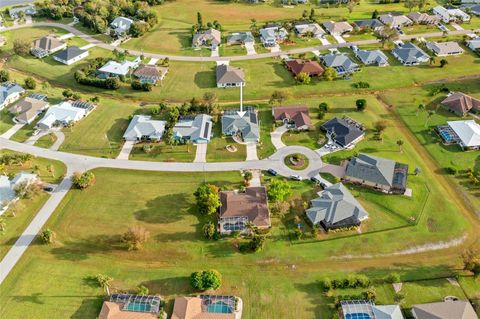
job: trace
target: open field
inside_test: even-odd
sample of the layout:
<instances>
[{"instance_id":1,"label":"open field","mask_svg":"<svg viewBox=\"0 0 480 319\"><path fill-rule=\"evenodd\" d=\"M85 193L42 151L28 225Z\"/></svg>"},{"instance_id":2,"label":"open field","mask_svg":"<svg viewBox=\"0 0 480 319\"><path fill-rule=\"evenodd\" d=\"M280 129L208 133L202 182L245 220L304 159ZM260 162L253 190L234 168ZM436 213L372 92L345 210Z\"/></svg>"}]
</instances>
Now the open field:
<instances>
[{"instance_id":1,"label":"open field","mask_svg":"<svg viewBox=\"0 0 480 319\"><path fill-rule=\"evenodd\" d=\"M150 153L146 153L143 149L144 143L140 143L135 146L130 154L129 160L155 161L186 162L193 162L195 156L196 146L192 144L188 145L176 145L172 146L166 145L162 142L160 143L155 143L151 144L153 148Z\"/></svg>"}]
</instances>

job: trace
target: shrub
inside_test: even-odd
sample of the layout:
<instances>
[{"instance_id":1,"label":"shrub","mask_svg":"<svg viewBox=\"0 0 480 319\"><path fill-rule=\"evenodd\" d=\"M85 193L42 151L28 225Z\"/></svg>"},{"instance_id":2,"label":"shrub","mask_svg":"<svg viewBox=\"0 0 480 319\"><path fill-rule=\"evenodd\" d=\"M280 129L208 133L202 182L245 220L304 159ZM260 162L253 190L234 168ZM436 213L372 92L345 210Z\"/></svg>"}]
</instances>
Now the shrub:
<instances>
[{"instance_id":1,"label":"shrub","mask_svg":"<svg viewBox=\"0 0 480 319\"><path fill-rule=\"evenodd\" d=\"M359 81L359 82L354 83L351 85L355 88L370 88L370 86L368 82Z\"/></svg>"},{"instance_id":2,"label":"shrub","mask_svg":"<svg viewBox=\"0 0 480 319\"><path fill-rule=\"evenodd\" d=\"M202 271L193 272L190 277L190 283L192 287L196 290L202 291L210 289L217 289L221 286L222 278L221 274L216 270L208 270Z\"/></svg>"},{"instance_id":3,"label":"shrub","mask_svg":"<svg viewBox=\"0 0 480 319\"><path fill-rule=\"evenodd\" d=\"M9 70L0 70L0 82L6 82L10 80L10 75L8 71Z\"/></svg>"},{"instance_id":4,"label":"shrub","mask_svg":"<svg viewBox=\"0 0 480 319\"><path fill-rule=\"evenodd\" d=\"M398 273L392 272L394 273L390 273L384 280L386 282L391 284L396 283L397 283L401 282L400 275Z\"/></svg>"},{"instance_id":5,"label":"shrub","mask_svg":"<svg viewBox=\"0 0 480 319\"><path fill-rule=\"evenodd\" d=\"M36 82L32 77L29 77L25 78L24 82L25 86L27 89L31 89L32 90L36 88Z\"/></svg>"},{"instance_id":6,"label":"shrub","mask_svg":"<svg viewBox=\"0 0 480 319\"><path fill-rule=\"evenodd\" d=\"M214 214L221 205L219 193L219 189L214 185L206 184L202 184L197 190L194 194L199 211L201 213L205 215L209 215Z\"/></svg>"},{"instance_id":7,"label":"shrub","mask_svg":"<svg viewBox=\"0 0 480 319\"><path fill-rule=\"evenodd\" d=\"M132 226L122 237L122 242L126 244L128 248L128 250L138 250L142 248L143 244L147 241L150 236L150 234L144 227L140 226Z\"/></svg>"},{"instance_id":8,"label":"shrub","mask_svg":"<svg viewBox=\"0 0 480 319\"><path fill-rule=\"evenodd\" d=\"M450 175L456 175L457 173L457 169L453 167L446 167L445 170L446 173Z\"/></svg>"},{"instance_id":9,"label":"shrub","mask_svg":"<svg viewBox=\"0 0 480 319\"><path fill-rule=\"evenodd\" d=\"M151 91L152 91L153 87L150 83L142 83L138 80L133 80L131 83L131 85L132 89L136 90Z\"/></svg>"},{"instance_id":10,"label":"shrub","mask_svg":"<svg viewBox=\"0 0 480 319\"><path fill-rule=\"evenodd\" d=\"M96 181L95 176L92 172L87 171L87 172L82 173L78 172L75 172L72 177L72 182L74 186L80 189L85 189L95 184Z\"/></svg>"},{"instance_id":11,"label":"shrub","mask_svg":"<svg viewBox=\"0 0 480 319\"><path fill-rule=\"evenodd\" d=\"M13 49L15 54L23 56L28 55L30 51L30 42L26 40L19 39L15 39L13 43Z\"/></svg>"},{"instance_id":12,"label":"shrub","mask_svg":"<svg viewBox=\"0 0 480 319\"><path fill-rule=\"evenodd\" d=\"M365 110L367 105L367 101L364 99L359 99L357 100L356 101L356 106L358 111L363 111Z\"/></svg>"},{"instance_id":13,"label":"shrub","mask_svg":"<svg viewBox=\"0 0 480 319\"><path fill-rule=\"evenodd\" d=\"M56 236L55 232L48 228L46 228L41 232L40 236L42 240L45 244L50 244L54 243Z\"/></svg>"},{"instance_id":14,"label":"shrub","mask_svg":"<svg viewBox=\"0 0 480 319\"><path fill-rule=\"evenodd\" d=\"M268 197L270 200L274 202L283 201L291 194L291 190L290 185L286 182L282 180L274 179L276 180L272 180L272 181L268 187L267 191Z\"/></svg>"},{"instance_id":15,"label":"shrub","mask_svg":"<svg viewBox=\"0 0 480 319\"><path fill-rule=\"evenodd\" d=\"M323 290L323 291L327 292L331 290L332 288L332 283L330 279L323 279L320 283L321 287Z\"/></svg>"},{"instance_id":16,"label":"shrub","mask_svg":"<svg viewBox=\"0 0 480 319\"><path fill-rule=\"evenodd\" d=\"M295 227L293 234L293 235L296 240L300 240L302 238L303 234L303 233L300 229L296 228Z\"/></svg>"},{"instance_id":17,"label":"shrub","mask_svg":"<svg viewBox=\"0 0 480 319\"><path fill-rule=\"evenodd\" d=\"M216 233L216 228L214 223L210 222L209 222L205 224L204 224L203 228L203 232L206 239L212 239L215 237Z\"/></svg>"},{"instance_id":18,"label":"shrub","mask_svg":"<svg viewBox=\"0 0 480 319\"><path fill-rule=\"evenodd\" d=\"M321 102L318 107L319 109L319 111L324 112L328 112L329 108L328 104L325 102Z\"/></svg>"}]
</instances>

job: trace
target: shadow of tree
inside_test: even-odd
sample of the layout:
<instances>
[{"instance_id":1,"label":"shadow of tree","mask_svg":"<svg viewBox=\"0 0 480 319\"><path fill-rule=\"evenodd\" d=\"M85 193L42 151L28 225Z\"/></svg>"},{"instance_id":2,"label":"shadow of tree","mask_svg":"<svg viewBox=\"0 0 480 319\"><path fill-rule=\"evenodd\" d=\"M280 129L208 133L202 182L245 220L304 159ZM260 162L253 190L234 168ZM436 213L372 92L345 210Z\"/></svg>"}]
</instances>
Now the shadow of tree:
<instances>
[{"instance_id":1,"label":"shadow of tree","mask_svg":"<svg viewBox=\"0 0 480 319\"><path fill-rule=\"evenodd\" d=\"M198 88L206 89L210 88L214 88L216 87L215 78L215 74L213 70L209 70L207 71L201 71L196 73L194 77L194 82Z\"/></svg>"},{"instance_id":2,"label":"shadow of tree","mask_svg":"<svg viewBox=\"0 0 480 319\"><path fill-rule=\"evenodd\" d=\"M42 304L46 303L40 298L43 296L43 293L32 293L31 295L19 296L14 296L13 299L14 300L21 303L27 303Z\"/></svg>"},{"instance_id":3,"label":"shadow of tree","mask_svg":"<svg viewBox=\"0 0 480 319\"><path fill-rule=\"evenodd\" d=\"M312 305L311 309L308 309L310 313L314 313L316 319L327 318L327 314L331 317L335 311L334 298L332 297L327 297L322 291L320 283L316 281L312 282L299 284L294 284L294 287L298 290L306 294Z\"/></svg>"},{"instance_id":4,"label":"shadow of tree","mask_svg":"<svg viewBox=\"0 0 480 319\"><path fill-rule=\"evenodd\" d=\"M163 224L176 222L183 218L182 208L186 207L183 205L188 205L188 196L184 193L177 194L172 194L158 197L146 203L146 209L141 210L134 213L135 219L148 223Z\"/></svg>"},{"instance_id":5,"label":"shadow of tree","mask_svg":"<svg viewBox=\"0 0 480 319\"><path fill-rule=\"evenodd\" d=\"M53 248L51 252L55 257L61 260L78 261L88 259L90 254L103 253L115 250L124 250L125 246L121 241L121 235L98 235L96 236L92 236L86 239L80 239L76 241L70 241L66 242L60 247Z\"/></svg>"}]
</instances>

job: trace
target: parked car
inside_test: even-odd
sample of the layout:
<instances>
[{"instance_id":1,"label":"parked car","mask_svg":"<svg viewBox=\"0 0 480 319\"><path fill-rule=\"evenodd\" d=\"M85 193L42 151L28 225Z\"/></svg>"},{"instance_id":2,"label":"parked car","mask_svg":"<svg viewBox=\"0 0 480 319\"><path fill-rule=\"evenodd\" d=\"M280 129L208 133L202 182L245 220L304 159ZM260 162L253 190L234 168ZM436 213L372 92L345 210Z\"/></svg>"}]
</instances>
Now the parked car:
<instances>
[{"instance_id":1,"label":"parked car","mask_svg":"<svg viewBox=\"0 0 480 319\"><path fill-rule=\"evenodd\" d=\"M322 189L326 189L328 187L325 183L321 182L320 181L320 186Z\"/></svg>"},{"instance_id":2,"label":"parked car","mask_svg":"<svg viewBox=\"0 0 480 319\"><path fill-rule=\"evenodd\" d=\"M38 130L36 130L32 132L32 136L35 136L39 134L40 132L40 130L36 129Z\"/></svg>"},{"instance_id":3,"label":"parked car","mask_svg":"<svg viewBox=\"0 0 480 319\"><path fill-rule=\"evenodd\" d=\"M292 175L291 174L290 179L297 181L302 181L302 177L299 175Z\"/></svg>"},{"instance_id":4,"label":"parked car","mask_svg":"<svg viewBox=\"0 0 480 319\"><path fill-rule=\"evenodd\" d=\"M275 170L271 169L268 169L267 171L270 175L275 176L279 175L278 174Z\"/></svg>"},{"instance_id":5,"label":"parked car","mask_svg":"<svg viewBox=\"0 0 480 319\"><path fill-rule=\"evenodd\" d=\"M46 186L42 188L44 189L43 190L46 192L53 192L54 188L51 186Z\"/></svg>"},{"instance_id":6,"label":"parked car","mask_svg":"<svg viewBox=\"0 0 480 319\"><path fill-rule=\"evenodd\" d=\"M320 180L315 177L311 177L310 180L315 183L318 184L322 183L320 181Z\"/></svg>"}]
</instances>

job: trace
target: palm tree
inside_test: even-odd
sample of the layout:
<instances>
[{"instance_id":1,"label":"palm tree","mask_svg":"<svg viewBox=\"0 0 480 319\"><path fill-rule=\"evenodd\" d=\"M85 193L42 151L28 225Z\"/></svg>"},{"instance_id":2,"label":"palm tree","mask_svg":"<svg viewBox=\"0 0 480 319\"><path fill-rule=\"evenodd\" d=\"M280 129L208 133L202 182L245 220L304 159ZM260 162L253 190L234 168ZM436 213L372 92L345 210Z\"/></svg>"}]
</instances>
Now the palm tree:
<instances>
[{"instance_id":1,"label":"palm tree","mask_svg":"<svg viewBox=\"0 0 480 319\"><path fill-rule=\"evenodd\" d=\"M431 65L435 64L436 60L434 56L431 56L429 59L429 64Z\"/></svg>"},{"instance_id":2,"label":"palm tree","mask_svg":"<svg viewBox=\"0 0 480 319\"><path fill-rule=\"evenodd\" d=\"M427 114L427 117L425 123L425 127L427 126L428 122L432 116L436 113L434 110L429 110Z\"/></svg>"},{"instance_id":3,"label":"palm tree","mask_svg":"<svg viewBox=\"0 0 480 319\"><path fill-rule=\"evenodd\" d=\"M403 148L402 147L404 143L404 141L400 139L399 140L398 139L396 143L399 147L399 151L402 152L403 152Z\"/></svg>"},{"instance_id":4,"label":"palm tree","mask_svg":"<svg viewBox=\"0 0 480 319\"><path fill-rule=\"evenodd\" d=\"M4 232L6 229L6 225L7 227L5 220L2 218L0 218L0 232Z\"/></svg>"},{"instance_id":5,"label":"palm tree","mask_svg":"<svg viewBox=\"0 0 480 319\"><path fill-rule=\"evenodd\" d=\"M418 106L416 115L418 116L419 112L420 112L425 110L425 106L423 104L419 104Z\"/></svg>"},{"instance_id":6,"label":"palm tree","mask_svg":"<svg viewBox=\"0 0 480 319\"><path fill-rule=\"evenodd\" d=\"M111 281L114 279L106 275L98 274L96 277L97 282L101 288L103 288L109 297L110 295L110 293Z\"/></svg>"}]
</instances>

